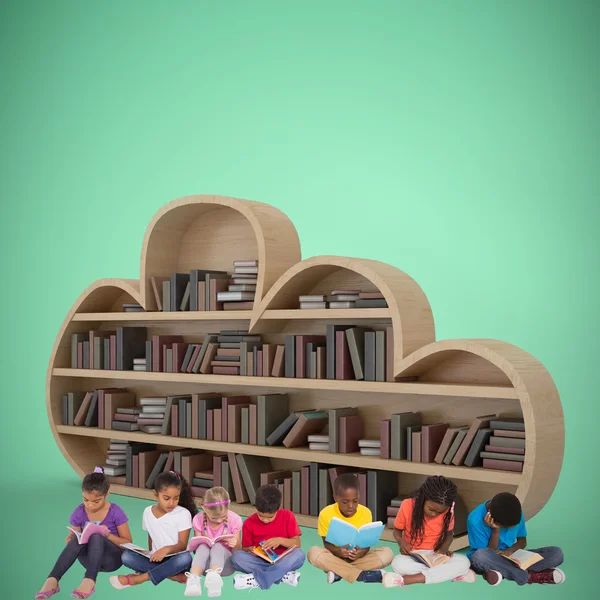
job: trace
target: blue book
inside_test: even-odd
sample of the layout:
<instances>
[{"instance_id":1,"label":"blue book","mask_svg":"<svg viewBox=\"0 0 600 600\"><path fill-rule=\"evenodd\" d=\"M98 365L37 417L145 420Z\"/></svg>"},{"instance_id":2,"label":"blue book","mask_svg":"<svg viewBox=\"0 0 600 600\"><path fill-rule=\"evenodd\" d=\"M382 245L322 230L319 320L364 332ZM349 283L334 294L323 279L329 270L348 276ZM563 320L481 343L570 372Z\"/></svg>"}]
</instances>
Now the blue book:
<instances>
[{"instance_id":1,"label":"blue book","mask_svg":"<svg viewBox=\"0 0 600 600\"><path fill-rule=\"evenodd\" d=\"M358 529L346 521L335 517L331 521L326 537L326 541L334 545L341 547L348 546L352 547L365 548L371 547L377 544L384 529L384 524L380 521L369 523L362 526Z\"/></svg>"}]
</instances>

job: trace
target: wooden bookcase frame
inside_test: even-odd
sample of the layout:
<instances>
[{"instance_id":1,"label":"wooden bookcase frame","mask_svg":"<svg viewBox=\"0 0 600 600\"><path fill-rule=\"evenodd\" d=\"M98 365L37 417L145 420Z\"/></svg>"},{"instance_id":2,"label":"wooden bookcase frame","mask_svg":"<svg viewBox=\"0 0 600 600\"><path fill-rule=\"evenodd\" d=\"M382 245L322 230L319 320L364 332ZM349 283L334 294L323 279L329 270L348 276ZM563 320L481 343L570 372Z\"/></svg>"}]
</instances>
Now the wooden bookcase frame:
<instances>
[{"instance_id":1,"label":"wooden bookcase frame","mask_svg":"<svg viewBox=\"0 0 600 600\"><path fill-rule=\"evenodd\" d=\"M55 340L47 375L46 403L51 430L61 451L80 476L104 460L109 438L148 442L169 448L191 448L270 456L274 467L296 467L308 461L398 472L398 493L407 493L419 485L427 475L439 474L454 479L469 510L499 491L512 491L520 498L527 520L539 512L551 496L561 470L564 448L564 422L560 398L550 374L541 363L525 351L506 342L487 339L463 339L436 341L433 317L427 297L415 281L399 269L379 261L333 256L316 256L302 261L298 235L289 218L276 208L263 203L218 196L188 196L169 203L156 213L148 227L142 246L140 280L102 279L88 287L71 308ZM124 386L139 396L210 392L254 395L281 392L290 393L290 408L357 406L365 422L365 437L379 437L379 421L396 412L422 411L424 422L449 422L451 426L468 424L474 416L494 413L525 418L526 450L523 473L382 459L354 454L332 454L299 448L268 447L61 425L61 397L68 391ZM148 326L148 334L183 334L185 341L197 341L205 333L247 328L269 342L282 343L285 334L324 333L328 323L361 324L375 328L394 327L394 382L374 382L70 369L70 335L94 329L113 329L124 324ZM122 302L138 302L148 311L157 311L149 278L199 268L230 270L237 259L259 259L259 271L254 309L249 311L120 313ZM388 305L387 309L299 310L299 294L326 294L336 288L383 292ZM151 490L112 485L112 493L151 498ZM297 515L301 526L316 527L316 517ZM245 516L254 510L249 504L233 504L233 509ZM455 537L453 550L468 546L467 535ZM393 539L387 528L382 539Z\"/></svg>"}]
</instances>

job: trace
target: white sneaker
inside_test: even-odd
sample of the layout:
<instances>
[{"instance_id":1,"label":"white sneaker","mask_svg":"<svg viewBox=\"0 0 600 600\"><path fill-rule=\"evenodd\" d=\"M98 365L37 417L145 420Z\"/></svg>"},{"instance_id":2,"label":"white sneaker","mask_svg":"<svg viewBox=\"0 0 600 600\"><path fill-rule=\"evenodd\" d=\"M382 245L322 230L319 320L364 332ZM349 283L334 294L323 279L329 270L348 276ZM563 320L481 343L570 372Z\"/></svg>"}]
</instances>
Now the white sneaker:
<instances>
[{"instance_id":1,"label":"white sneaker","mask_svg":"<svg viewBox=\"0 0 600 600\"><path fill-rule=\"evenodd\" d=\"M301 575L300 571L289 571L282 577L281 582L294 587L298 585Z\"/></svg>"},{"instance_id":2,"label":"white sneaker","mask_svg":"<svg viewBox=\"0 0 600 600\"><path fill-rule=\"evenodd\" d=\"M400 587L404 586L404 580L402 576L394 572L385 572L382 577L382 582L383 586L387 588L394 587Z\"/></svg>"},{"instance_id":3,"label":"white sneaker","mask_svg":"<svg viewBox=\"0 0 600 600\"><path fill-rule=\"evenodd\" d=\"M207 597L217 597L221 596L221 590L223 586L223 582L222 578L220 574L223 569L217 568L219 569L210 569L206 572L205 577L204 585L207 592Z\"/></svg>"},{"instance_id":4,"label":"white sneaker","mask_svg":"<svg viewBox=\"0 0 600 600\"><path fill-rule=\"evenodd\" d=\"M554 583L557 584L561 584L566 580L566 576L564 572L561 569L557 568L553 568L552 571L553 571L553 575Z\"/></svg>"},{"instance_id":5,"label":"white sneaker","mask_svg":"<svg viewBox=\"0 0 600 600\"><path fill-rule=\"evenodd\" d=\"M332 584L341 580L341 577L336 574L336 573L331 570L327 572L327 582L328 584Z\"/></svg>"},{"instance_id":6,"label":"white sneaker","mask_svg":"<svg viewBox=\"0 0 600 600\"><path fill-rule=\"evenodd\" d=\"M189 572L186 572L185 575L187 578L186 588L183 596L190 597L202 596L201 580L199 575L195 575Z\"/></svg>"},{"instance_id":7,"label":"white sneaker","mask_svg":"<svg viewBox=\"0 0 600 600\"><path fill-rule=\"evenodd\" d=\"M471 569L469 569L466 574L456 577L451 581L455 582L474 583L476 580L476 576L475 572Z\"/></svg>"},{"instance_id":8,"label":"white sneaker","mask_svg":"<svg viewBox=\"0 0 600 600\"><path fill-rule=\"evenodd\" d=\"M234 576L234 588L237 590L242 590L249 589L258 588L259 586L255 580L254 576L251 574L238 574Z\"/></svg>"}]
</instances>

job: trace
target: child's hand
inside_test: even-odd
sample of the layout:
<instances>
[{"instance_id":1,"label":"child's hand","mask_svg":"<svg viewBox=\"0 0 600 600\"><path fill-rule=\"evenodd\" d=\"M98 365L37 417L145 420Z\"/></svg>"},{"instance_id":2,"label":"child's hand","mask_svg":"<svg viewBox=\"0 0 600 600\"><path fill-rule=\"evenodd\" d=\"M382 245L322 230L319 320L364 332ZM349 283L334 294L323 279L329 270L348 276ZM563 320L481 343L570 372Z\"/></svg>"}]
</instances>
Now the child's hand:
<instances>
[{"instance_id":1,"label":"child's hand","mask_svg":"<svg viewBox=\"0 0 600 600\"><path fill-rule=\"evenodd\" d=\"M278 547L283 544L281 544L281 538L277 537L276 538L272 538L268 540L265 540L263 544L262 543L262 547L264 550L273 549Z\"/></svg>"},{"instance_id":2,"label":"child's hand","mask_svg":"<svg viewBox=\"0 0 600 600\"><path fill-rule=\"evenodd\" d=\"M452 557L453 555L453 551L449 550L447 550L439 553L445 555L449 557Z\"/></svg>"},{"instance_id":3,"label":"child's hand","mask_svg":"<svg viewBox=\"0 0 600 600\"><path fill-rule=\"evenodd\" d=\"M355 550L350 550L350 545L345 545L347 546L340 547L339 550L341 558L345 559L349 559L354 560L351 558L354 551Z\"/></svg>"},{"instance_id":4,"label":"child's hand","mask_svg":"<svg viewBox=\"0 0 600 600\"><path fill-rule=\"evenodd\" d=\"M368 550L367 548L359 548L355 547L355 548L349 551L350 555L350 559L353 561L359 559L363 557L367 554Z\"/></svg>"},{"instance_id":5,"label":"child's hand","mask_svg":"<svg viewBox=\"0 0 600 600\"><path fill-rule=\"evenodd\" d=\"M105 525L102 525L101 528L102 528L103 536L106 537L110 532L109 528Z\"/></svg>"},{"instance_id":6,"label":"child's hand","mask_svg":"<svg viewBox=\"0 0 600 600\"><path fill-rule=\"evenodd\" d=\"M412 552L412 547L408 541L403 537L400 542L399 546L400 552L403 555L410 555Z\"/></svg>"},{"instance_id":7,"label":"child's hand","mask_svg":"<svg viewBox=\"0 0 600 600\"><path fill-rule=\"evenodd\" d=\"M158 562L162 561L165 557L166 553L166 547L164 547L159 550L153 553L149 560L151 561L149 562Z\"/></svg>"},{"instance_id":8,"label":"child's hand","mask_svg":"<svg viewBox=\"0 0 600 600\"><path fill-rule=\"evenodd\" d=\"M65 544L68 544L74 536L71 534L72 535L68 535L65 539Z\"/></svg>"},{"instance_id":9,"label":"child's hand","mask_svg":"<svg viewBox=\"0 0 600 600\"><path fill-rule=\"evenodd\" d=\"M502 550L498 550L497 553L502 556L507 557L511 556L514 552L514 550L512 550L509 548Z\"/></svg>"},{"instance_id":10,"label":"child's hand","mask_svg":"<svg viewBox=\"0 0 600 600\"><path fill-rule=\"evenodd\" d=\"M225 540L225 543L231 548L235 548L237 545L237 541L236 537L232 537Z\"/></svg>"},{"instance_id":11,"label":"child's hand","mask_svg":"<svg viewBox=\"0 0 600 600\"><path fill-rule=\"evenodd\" d=\"M493 529L500 529L500 525L496 524L492 517L490 513L489 512L485 515L484 519L484 523L489 527Z\"/></svg>"}]
</instances>

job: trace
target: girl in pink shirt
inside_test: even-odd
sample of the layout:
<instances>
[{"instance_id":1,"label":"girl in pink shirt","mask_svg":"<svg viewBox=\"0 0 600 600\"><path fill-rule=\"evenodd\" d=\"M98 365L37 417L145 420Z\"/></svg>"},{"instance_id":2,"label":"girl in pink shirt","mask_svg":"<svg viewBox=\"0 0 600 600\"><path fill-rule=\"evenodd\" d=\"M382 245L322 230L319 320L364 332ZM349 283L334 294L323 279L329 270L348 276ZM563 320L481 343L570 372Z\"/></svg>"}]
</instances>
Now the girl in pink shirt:
<instances>
[{"instance_id":1,"label":"girl in pink shirt","mask_svg":"<svg viewBox=\"0 0 600 600\"><path fill-rule=\"evenodd\" d=\"M192 565L191 573L186 573L188 579L184 596L200 596L202 592L200 576L206 571L204 582L208 597L215 597L220 596L223 583L221 575L225 576L233 574L235 570L231 563L231 556L233 552L241 548L240 537L240 532L242 528L242 518L237 514L229 510L230 498L228 493L223 487L213 487L206 492L203 498L202 509L194 518L192 523L195 534L190 543L191 548L198 543ZM226 536L219 541L212 543L218 536Z\"/></svg>"}]
</instances>

